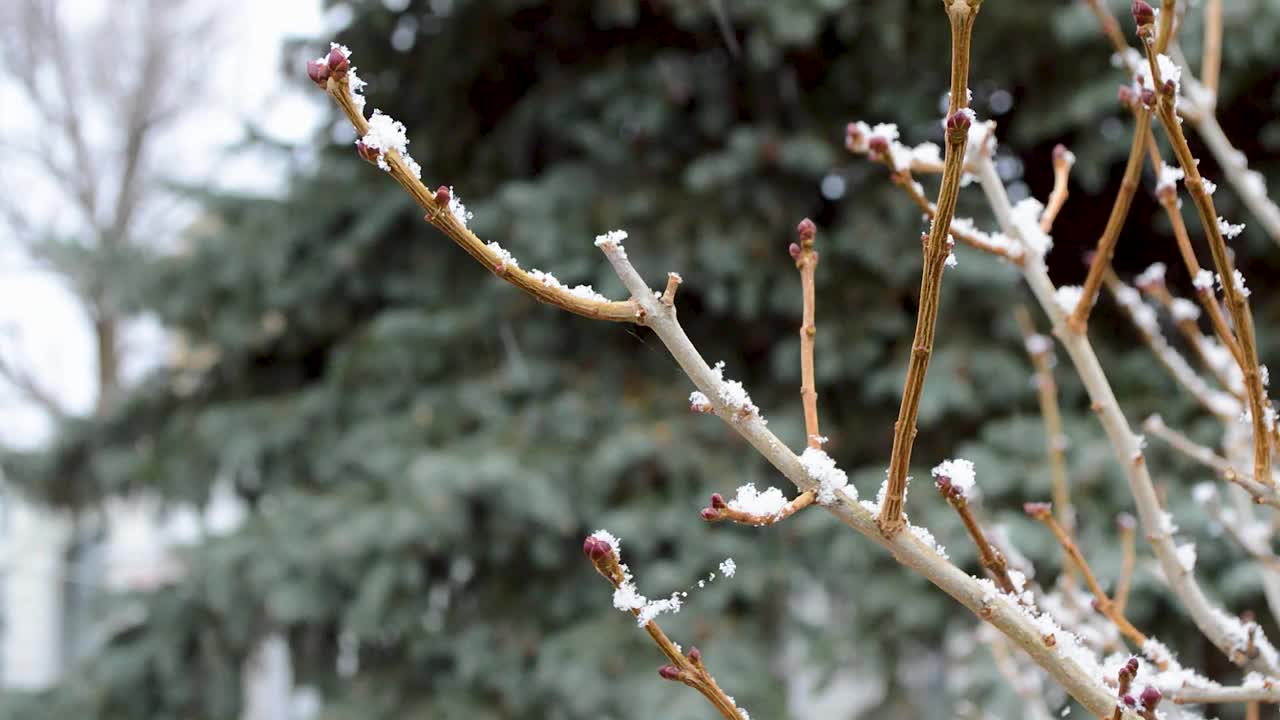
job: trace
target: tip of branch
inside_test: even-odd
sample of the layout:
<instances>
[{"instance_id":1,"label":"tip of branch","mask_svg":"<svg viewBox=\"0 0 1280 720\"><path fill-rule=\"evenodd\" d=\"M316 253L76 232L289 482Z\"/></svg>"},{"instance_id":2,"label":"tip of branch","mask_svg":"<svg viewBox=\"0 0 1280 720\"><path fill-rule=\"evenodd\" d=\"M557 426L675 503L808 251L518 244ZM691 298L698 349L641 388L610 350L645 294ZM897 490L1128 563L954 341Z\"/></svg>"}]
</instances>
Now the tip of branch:
<instances>
[{"instance_id":1,"label":"tip of branch","mask_svg":"<svg viewBox=\"0 0 1280 720\"><path fill-rule=\"evenodd\" d=\"M1027 515L1037 519L1044 519L1050 517L1052 508L1051 503L1043 502L1029 502L1024 504L1023 509Z\"/></svg>"},{"instance_id":2,"label":"tip of branch","mask_svg":"<svg viewBox=\"0 0 1280 720\"><path fill-rule=\"evenodd\" d=\"M333 77L340 79L345 77L350 68L349 53L345 48L336 44L331 44L331 49L326 59L328 70Z\"/></svg>"},{"instance_id":3,"label":"tip of branch","mask_svg":"<svg viewBox=\"0 0 1280 720\"><path fill-rule=\"evenodd\" d=\"M797 233L801 246L805 248L811 248L816 236L816 226L812 220L808 218L804 218L797 226Z\"/></svg>"},{"instance_id":4,"label":"tip of branch","mask_svg":"<svg viewBox=\"0 0 1280 720\"><path fill-rule=\"evenodd\" d=\"M604 540L596 537L593 535L587 537L584 542L583 547L584 552L594 563L598 563L612 555L612 546Z\"/></svg>"},{"instance_id":5,"label":"tip of branch","mask_svg":"<svg viewBox=\"0 0 1280 720\"><path fill-rule=\"evenodd\" d=\"M1133 0L1131 7L1132 14L1136 25L1140 28L1151 25L1155 23L1155 12L1153 7L1143 0Z\"/></svg>"},{"instance_id":6,"label":"tip of branch","mask_svg":"<svg viewBox=\"0 0 1280 720\"><path fill-rule=\"evenodd\" d=\"M673 665L663 665L658 671L660 677L666 680L676 681L680 680L683 673L680 669Z\"/></svg>"},{"instance_id":7,"label":"tip of branch","mask_svg":"<svg viewBox=\"0 0 1280 720\"><path fill-rule=\"evenodd\" d=\"M325 89L330 75L327 59L319 59L307 62L307 70L308 76L320 89Z\"/></svg>"}]
</instances>

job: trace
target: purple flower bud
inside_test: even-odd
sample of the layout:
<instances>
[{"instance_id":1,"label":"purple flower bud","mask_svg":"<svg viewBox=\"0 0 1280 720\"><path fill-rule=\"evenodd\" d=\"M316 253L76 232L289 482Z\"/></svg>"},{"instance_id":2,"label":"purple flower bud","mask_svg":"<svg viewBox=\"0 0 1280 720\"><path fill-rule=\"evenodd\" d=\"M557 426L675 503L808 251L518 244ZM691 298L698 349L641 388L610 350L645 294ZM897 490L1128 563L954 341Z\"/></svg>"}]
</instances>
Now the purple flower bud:
<instances>
[{"instance_id":1,"label":"purple flower bud","mask_svg":"<svg viewBox=\"0 0 1280 720\"><path fill-rule=\"evenodd\" d=\"M858 128L857 123L849 122L846 127L846 138L845 140L846 148L852 151L861 144L863 137L861 132Z\"/></svg>"},{"instance_id":2,"label":"purple flower bud","mask_svg":"<svg viewBox=\"0 0 1280 720\"><path fill-rule=\"evenodd\" d=\"M1126 667L1131 675L1136 675L1140 667L1140 663L1137 657L1131 657L1128 661L1125 667Z\"/></svg>"},{"instance_id":3,"label":"purple flower bud","mask_svg":"<svg viewBox=\"0 0 1280 720\"><path fill-rule=\"evenodd\" d=\"M609 543L594 536L588 536L585 540L583 545L584 553L594 562L598 562L611 556L612 552L612 547Z\"/></svg>"},{"instance_id":4,"label":"purple flower bud","mask_svg":"<svg viewBox=\"0 0 1280 720\"><path fill-rule=\"evenodd\" d=\"M889 149L888 140L882 136L876 135L869 140L868 147L873 156L882 156L888 153Z\"/></svg>"},{"instance_id":5,"label":"purple flower bud","mask_svg":"<svg viewBox=\"0 0 1280 720\"><path fill-rule=\"evenodd\" d=\"M673 665L663 665L658 671L661 678L668 680L677 680L682 676L682 671Z\"/></svg>"},{"instance_id":6,"label":"purple flower bud","mask_svg":"<svg viewBox=\"0 0 1280 720\"><path fill-rule=\"evenodd\" d=\"M702 657L701 651L695 646L692 646L688 654L688 658L692 661L696 663L700 662Z\"/></svg>"},{"instance_id":7,"label":"purple flower bud","mask_svg":"<svg viewBox=\"0 0 1280 720\"><path fill-rule=\"evenodd\" d=\"M959 110L948 117L946 123L947 130L966 131L970 128L971 122L971 113L964 110Z\"/></svg>"},{"instance_id":8,"label":"purple flower bud","mask_svg":"<svg viewBox=\"0 0 1280 720\"><path fill-rule=\"evenodd\" d=\"M371 163L376 164L380 155L379 151L369 146L361 140L356 141L356 148L360 157Z\"/></svg>"},{"instance_id":9,"label":"purple flower bud","mask_svg":"<svg viewBox=\"0 0 1280 720\"><path fill-rule=\"evenodd\" d=\"M1147 686L1142 692L1140 696L1143 706L1148 709L1154 709L1160 702L1162 698L1162 694L1155 686Z\"/></svg>"},{"instance_id":10,"label":"purple flower bud","mask_svg":"<svg viewBox=\"0 0 1280 720\"><path fill-rule=\"evenodd\" d=\"M451 194L450 190L447 186L441 185L436 189L434 196L436 202L443 207L448 205L451 200Z\"/></svg>"},{"instance_id":11,"label":"purple flower bud","mask_svg":"<svg viewBox=\"0 0 1280 720\"><path fill-rule=\"evenodd\" d=\"M709 507L701 508L700 515L704 521L712 522L719 519L720 513L716 509Z\"/></svg>"},{"instance_id":12,"label":"purple flower bud","mask_svg":"<svg viewBox=\"0 0 1280 720\"><path fill-rule=\"evenodd\" d=\"M801 248L797 243L793 242L789 244L788 250L790 255L793 259L798 259L801 253Z\"/></svg>"},{"instance_id":13,"label":"purple flower bud","mask_svg":"<svg viewBox=\"0 0 1280 720\"><path fill-rule=\"evenodd\" d=\"M711 496L711 507L718 509L725 509L727 505L722 495L718 493L713 493Z\"/></svg>"},{"instance_id":14,"label":"purple flower bud","mask_svg":"<svg viewBox=\"0 0 1280 720\"><path fill-rule=\"evenodd\" d=\"M816 236L816 227L812 220L808 218L804 218L797 226L797 232L799 239L802 243L811 244Z\"/></svg>"},{"instance_id":15,"label":"purple flower bud","mask_svg":"<svg viewBox=\"0 0 1280 720\"><path fill-rule=\"evenodd\" d=\"M307 72L309 77L315 84L321 88L326 88L330 73L327 62L317 60L307 61Z\"/></svg>"},{"instance_id":16,"label":"purple flower bud","mask_svg":"<svg viewBox=\"0 0 1280 720\"><path fill-rule=\"evenodd\" d=\"M1029 502L1024 504L1024 512L1028 515L1037 519L1048 516L1051 511L1051 504L1044 502Z\"/></svg>"},{"instance_id":17,"label":"purple flower bud","mask_svg":"<svg viewBox=\"0 0 1280 720\"><path fill-rule=\"evenodd\" d=\"M1155 23L1155 12L1152 6L1143 0L1133 0L1131 8L1136 25L1139 27Z\"/></svg>"},{"instance_id":18,"label":"purple flower bud","mask_svg":"<svg viewBox=\"0 0 1280 720\"><path fill-rule=\"evenodd\" d=\"M1131 707L1135 707L1137 703L1133 696L1127 694L1122 697L1122 701L1126 706Z\"/></svg>"},{"instance_id":19,"label":"purple flower bud","mask_svg":"<svg viewBox=\"0 0 1280 720\"><path fill-rule=\"evenodd\" d=\"M348 57L340 48L335 46L330 51L327 57L328 68L334 77L341 79L345 77L350 67L350 63Z\"/></svg>"},{"instance_id":20,"label":"purple flower bud","mask_svg":"<svg viewBox=\"0 0 1280 720\"><path fill-rule=\"evenodd\" d=\"M1143 88L1140 95L1141 102L1148 107L1154 107L1156 103L1156 96L1154 90L1147 88Z\"/></svg>"},{"instance_id":21,"label":"purple flower bud","mask_svg":"<svg viewBox=\"0 0 1280 720\"><path fill-rule=\"evenodd\" d=\"M1060 162L1066 159L1068 151L1064 144L1058 143L1053 149L1052 154L1052 158L1055 163Z\"/></svg>"},{"instance_id":22,"label":"purple flower bud","mask_svg":"<svg viewBox=\"0 0 1280 720\"><path fill-rule=\"evenodd\" d=\"M1134 91L1130 85L1121 85L1118 90L1117 97L1119 103L1125 106L1131 106L1134 102L1136 97Z\"/></svg>"},{"instance_id":23,"label":"purple flower bud","mask_svg":"<svg viewBox=\"0 0 1280 720\"><path fill-rule=\"evenodd\" d=\"M1163 94L1169 97L1173 97L1177 91L1177 84L1171 79L1166 79L1162 87Z\"/></svg>"}]
</instances>

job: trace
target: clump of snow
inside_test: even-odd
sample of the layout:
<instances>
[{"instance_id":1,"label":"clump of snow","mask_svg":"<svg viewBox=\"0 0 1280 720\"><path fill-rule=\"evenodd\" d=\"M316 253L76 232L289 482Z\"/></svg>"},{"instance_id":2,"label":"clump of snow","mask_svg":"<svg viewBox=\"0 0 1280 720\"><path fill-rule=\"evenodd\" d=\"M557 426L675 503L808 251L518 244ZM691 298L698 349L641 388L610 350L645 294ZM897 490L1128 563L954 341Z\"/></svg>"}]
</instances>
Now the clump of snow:
<instances>
[{"instance_id":1,"label":"clump of snow","mask_svg":"<svg viewBox=\"0 0 1280 720\"><path fill-rule=\"evenodd\" d=\"M1176 191L1176 184L1179 180L1183 180L1185 176L1184 170L1177 166L1172 166L1162 163L1157 182L1156 189L1157 194L1163 191Z\"/></svg>"},{"instance_id":2,"label":"clump of snow","mask_svg":"<svg viewBox=\"0 0 1280 720\"><path fill-rule=\"evenodd\" d=\"M1246 227L1245 224L1232 224L1220 216L1217 219L1218 227L1222 235L1227 239L1233 239L1242 233Z\"/></svg>"},{"instance_id":3,"label":"clump of snow","mask_svg":"<svg viewBox=\"0 0 1280 720\"><path fill-rule=\"evenodd\" d=\"M713 407L708 397L700 391L695 391L690 394L689 398L691 409L696 412L711 412Z\"/></svg>"},{"instance_id":4,"label":"clump of snow","mask_svg":"<svg viewBox=\"0 0 1280 720\"><path fill-rule=\"evenodd\" d=\"M727 578L732 578L736 573L736 562L731 558L727 558L719 564L719 568L722 574Z\"/></svg>"},{"instance_id":5,"label":"clump of snow","mask_svg":"<svg viewBox=\"0 0 1280 720\"><path fill-rule=\"evenodd\" d=\"M741 416L758 415L759 409L752 401L749 395L740 381L728 380L723 377L725 363L721 360L712 368L719 385L718 394L721 403L737 411L734 415Z\"/></svg>"},{"instance_id":6,"label":"clump of snow","mask_svg":"<svg viewBox=\"0 0 1280 720\"><path fill-rule=\"evenodd\" d=\"M1207 482L1202 482L1196 484L1193 488L1192 494L1193 498L1198 505L1207 505L1216 499L1218 495L1216 487L1213 483Z\"/></svg>"},{"instance_id":7,"label":"clump of snow","mask_svg":"<svg viewBox=\"0 0 1280 720\"><path fill-rule=\"evenodd\" d=\"M1214 274L1205 269L1200 269L1193 279L1193 286L1198 290L1211 290L1214 286Z\"/></svg>"},{"instance_id":8,"label":"clump of snow","mask_svg":"<svg viewBox=\"0 0 1280 720\"><path fill-rule=\"evenodd\" d=\"M469 222L474 216L473 212L469 212L452 186L449 187L450 198L448 206L449 211L458 222L466 228Z\"/></svg>"},{"instance_id":9,"label":"clump of snow","mask_svg":"<svg viewBox=\"0 0 1280 720\"><path fill-rule=\"evenodd\" d=\"M837 466L834 460L822 449L809 447L799 457L800 463L817 485L816 499L819 504L830 505L836 501L836 493L841 490L852 499L857 500L857 492L855 487L848 484L847 474Z\"/></svg>"},{"instance_id":10,"label":"clump of snow","mask_svg":"<svg viewBox=\"0 0 1280 720\"><path fill-rule=\"evenodd\" d=\"M1194 569L1197 557L1195 543L1185 543L1176 547L1176 556L1179 564L1185 573L1191 573Z\"/></svg>"},{"instance_id":11,"label":"clump of snow","mask_svg":"<svg viewBox=\"0 0 1280 720\"><path fill-rule=\"evenodd\" d=\"M510 268L519 268L519 264L516 258L496 241L488 242L486 246L498 256L499 260L496 270L504 271Z\"/></svg>"},{"instance_id":12,"label":"clump of snow","mask_svg":"<svg viewBox=\"0 0 1280 720\"><path fill-rule=\"evenodd\" d=\"M1212 195L1216 192L1217 184L1207 179L1201 178L1202 185L1204 192L1208 195Z\"/></svg>"},{"instance_id":13,"label":"clump of snow","mask_svg":"<svg viewBox=\"0 0 1280 720\"><path fill-rule=\"evenodd\" d=\"M1162 82L1173 80L1175 87L1175 108L1181 93L1181 69L1167 54L1159 54L1157 58L1157 66ZM1148 62L1137 62L1134 80L1138 90L1149 88L1159 91L1160 88L1155 87L1151 75L1151 68Z\"/></svg>"},{"instance_id":14,"label":"clump of snow","mask_svg":"<svg viewBox=\"0 0 1280 720\"><path fill-rule=\"evenodd\" d=\"M929 530L922 526L913 525L908 523L907 528L913 535L925 545L931 547L942 559L949 559L945 546L938 542ZM904 515L904 521L907 516Z\"/></svg>"},{"instance_id":15,"label":"clump of snow","mask_svg":"<svg viewBox=\"0 0 1280 720\"><path fill-rule=\"evenodd\" d=\"M933 478L947 478L952 486L958 490L962 496L972 498L975 485L975 470L974 465L970 460L960 458L946 460L932 469L931 474Z\"/></svg>"},{"instance_id":16,"label":"clump of snow","mask_svg":"<svg viewBox=\"0 0 1280 720\"><path fill-rule=\"evenodd\" d=\"M585 299L600 302L608 302L608 298L598 293L589 285L578 285L572 288L561 283L552 273L534 269L529 271L529 276L546 287L564 291Z\"/></svg>"},{"instance_id":17,"label":"clump of snow","mask_svg":"<svg viewBox=\"0 0 1280 720\"><path fill-rule=\"evenodd\" d=\"M591 536L610 545L623 576L623 580L615 590L612 600L614 607L620 611L635 613L638 626L643 627L661 614L679 612L688 593L681 591L672 592L669 597L651 600L639 592L629 567L621 561L620 540L607 530L598 530ZM736 565L731 557L720 563L720 570L727 577L732 577L736 571ZM699 581L698 586L703 587L706 581ZM714 572L710 577L712 581L715 577Z\"/></svg>"},{"instance_id":18,"label":"clump of snow","mask_svg":"<svg viewBox=\"0 0 1280 720\"><path fill-rule=\"evenodd\" d=\"M628 238L628 232L619 229L613 230L597 236L594 243L597 248L615 247L621 249L624 240Z\"/></svg>"},{"instance_id":19,"label":"clump of snow","mask_svg":"<svg viewBox=\"0 0 1280 720\"><path fill-rule=\"evenodd\" d=\"M1059 308L1065 313L1069 314L1073 312L1083 296L1083 287L1076 285L1068 285L1057 288L1055 295L1055 300Z\"/></svg>"},{"instance_id":20,"label":"clump of snow","mask_svg":"<svg viewBox=\"0 0 1280 720\"><path fill-rule=\"evenodd\" d=\"M368 121L368 131L360 140L363 145L378 153L376 164L381 169L388 172L392 169L386 160L386 152L391 151L398 153L415 177L420 178L420 168L409 156L407 150L408 139L405 126L400 122L376 109Z\"/></svg>"},{"instance_id":21,"label":"clump of snow","mask_svg":"<svg viewBox=\"0 0 1280 720\"><path fill-rule=\"evenodd\" d=\"M1196 321L1200 317L1201 311L1199 306L1195 303L1184 298L1175 298L1171 304L1170 311L1174 320L1179 322L1187 320Z\"/></svg>"},{"instance_id":22,"label":"clump of snow","mask_svg":"<svg viewBox=\"0 0 1280 720\"><path fill-rule=\"evenodd\" d=\"M775 517L781 513L789 503L782 491L775 487L769 487L762 492L757 490L754 484L750 483L738 487L736 497L728 502L729 508L764 518Z\"/></svg>"},{"instance_id":23,"label":"clump of snow","mask_svg":"<svg viewBox=\"0 0 1280 720\"><path fill-rule=\"evenodd\" d=\"M1166 274L1167 269L1165 264L1160 262L1153 263L1135 278L1135 284L1139 287L1143 287L1150 284L1163 284Z\"/></svg>"},{"instance_id":24,"label":"clump of snow","mask_svg":"<svg viewBox=\"0 0 1280 720\"><path fill-rule=\"evenodd\" d=\"M1034 333L1026 338L1025 342L1027 351L1033 355L1039 355L1049 353L1052 349L1052 342L1049 337L1038 333Z\"/></svg>"},{"instance_id":25,"label":"clump of snow","mask_svg":"<svg viewBox=\"0 0 1280 720\"><path fill-rule=\"evenodd\" d=\"M1117 302L1124 308L1134 322L1144 334L1154 337L1160 335L1158 319L1154 309L1145 303L1138 291L1121 283L1114 292Z\"/></svg>"},{"instance_id":26,"label":"clump of snow","mask_svg":"<svg viewBox=\"0 0 1280 720\"><path fill-rule=\"evenodd\" d=\"M1249 297L1252 293L1246 286L1244 277L1239 269L1232 271L1233 283L1238 292L1244 297ZM1225 291L1222 275L1217 273L1215 276L1218 288Z\"/></svg>"},{"instance_id":27,"label":"clump of snow","mask_svg":"<svg viewBox=\"0 0 1280 720\"><path fill-rule=\"evenodd\" d=\"M1011 216L1015 231L1026 247L1034 254L1043 256L1051 250L1053 245L1052 237L1042 230L1040 224L1040 218L1044 210L1043 204L1034 198L1030 197L1020 201L1013 207Z\"/></svg>"}]
</instances>

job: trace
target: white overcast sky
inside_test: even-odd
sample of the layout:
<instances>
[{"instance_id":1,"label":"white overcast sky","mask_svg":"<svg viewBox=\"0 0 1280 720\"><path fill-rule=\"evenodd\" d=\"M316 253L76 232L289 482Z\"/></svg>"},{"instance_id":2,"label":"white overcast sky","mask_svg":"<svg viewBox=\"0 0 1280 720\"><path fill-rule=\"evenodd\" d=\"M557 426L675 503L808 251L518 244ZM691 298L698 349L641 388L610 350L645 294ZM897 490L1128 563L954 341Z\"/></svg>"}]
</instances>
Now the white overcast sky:
<instances>
[{"instance_id":1,"label":"white overcast sky","mask_svg":"<svg viewBox=\"0 0 1280 720\"><path fill-rule=\"evenodd\" d=\"M288 37L317 37L344 19L322 16L319 0L207 0L224 8L226 45L217 53L213 92L181 134L181 179L270 192L280 179L260 158L244 157L228 166L222 149L242 138L244 118L251 118L274 138L305 142L320 118L324 99L321 93L305 93L306 88L288 88L281 73L280 48ZM95 361L92 338L85 318L71 295L56 278L31 265L0 224L0 331L6 356L30 368L38 380L68 406L82 412L90 407L95 393ZM33 446L49 438L50 425L43 413L8 388L0 387L0 443L11 446ZM165 346L159 331L143 326L134 330L126 359L135 372L164 358ZM18 176L2 179L29 194L25 201L36 207L53 201L42 197L35 179ZM70 0L75 13L101 13L111 0ZM0 106L11 103L14 95L5 89L0 78Z\"/></svg>"}]
</instances>

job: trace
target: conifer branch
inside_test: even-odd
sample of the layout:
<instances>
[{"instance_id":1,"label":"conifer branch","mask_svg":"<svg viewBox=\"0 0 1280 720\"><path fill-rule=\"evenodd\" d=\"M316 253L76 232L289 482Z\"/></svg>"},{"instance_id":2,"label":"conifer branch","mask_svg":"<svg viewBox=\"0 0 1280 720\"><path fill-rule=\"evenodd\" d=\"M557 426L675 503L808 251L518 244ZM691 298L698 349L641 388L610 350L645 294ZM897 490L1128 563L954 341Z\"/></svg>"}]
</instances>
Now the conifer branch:
<instances>
[{"instance_id":1,"label":"conifer branch","mask_svg":"<svg viewBox=\"0 0 1280 720\"><path fill-rule=\"evenodd\" d=\"M1027 503L1024 507L1027 514L1043 523L1050 531L1081 574L1094 597L1098 611L1108 618L1124 636L1140 649L1147 643L1147 637L1127 620L1123 614L1117 611L1115 605L1098 582L1082 553L1074 541L1053 516L1049 503Z\"/></svg>"},{"instance_id":2,"label":"conifer branch","mask_svg":"<svg viewBox=\"0 0 1280 720\"><path fill-rule=\"evenodd\" d=\"M912 445L917 431L916 422L934 339L943 269L950 251L949 232L956 205L972 116L967 108L969 51L972 31L982 0L950 0L946 6L952 34L951 84L949 106L945 135L944 169L935 216L925 244L919 308L901 404L894 432L885 499L880 509L878 524L882 533L891 539L905 527L903 510Z\"/></svg>"},{"instance_id":3,"label":"conifer branch","mask_svg":"<svg viewBox=\"0 0 1280 720\"><path fill-rule=\"evenodd\" d=\"M692 647L687 655L668 637L655 620L650 619L642 625L663 654L672 663L659 668L659 675L664 679L680 682L697 691L727 720L746 720L746 716L729 696L720 688L703 663L702 654L696 647ZM620 560L610 543L593 535L587 537L584 543L584 551L598 572L611 583L616 590L622 587L627 577ZM639 618L642 610L632 609L633 614Z\"/></svg>"}]
</instances>

